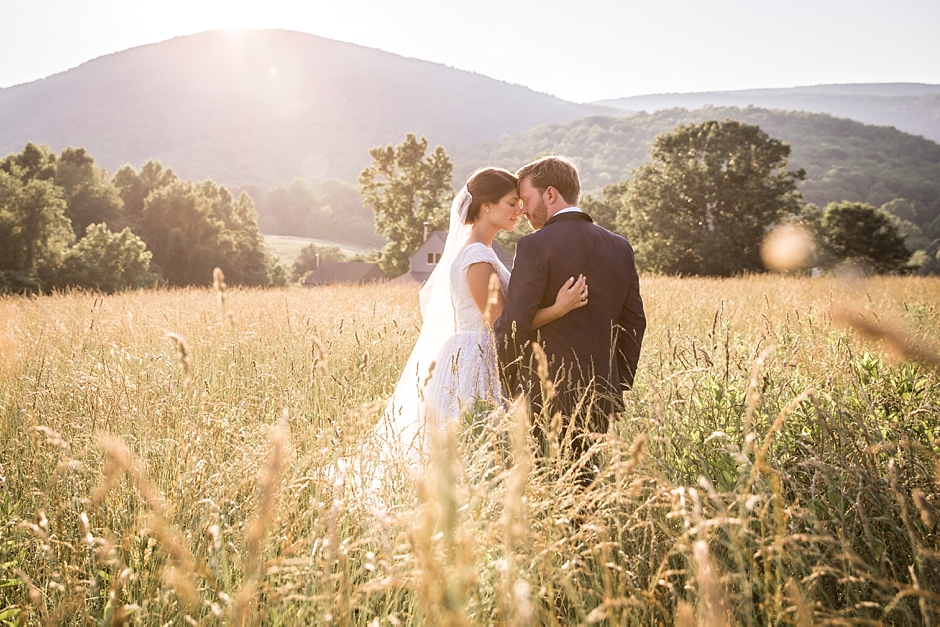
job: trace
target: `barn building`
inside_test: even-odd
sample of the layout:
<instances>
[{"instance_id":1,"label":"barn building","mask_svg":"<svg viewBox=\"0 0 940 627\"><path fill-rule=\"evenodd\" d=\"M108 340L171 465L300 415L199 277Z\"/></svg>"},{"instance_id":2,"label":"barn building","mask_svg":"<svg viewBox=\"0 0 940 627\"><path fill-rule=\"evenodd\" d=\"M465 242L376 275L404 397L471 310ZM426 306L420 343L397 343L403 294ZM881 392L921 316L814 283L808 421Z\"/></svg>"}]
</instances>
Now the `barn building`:
<instances>
[{"instance_id":1,"label":"barn building","mask_svg":"<svg viewBox=\"0 0 940 627\"><path fill-rule=\"evenodd\" d=\"M303 284L309 287L320 285L343 283L348 284L363 284L387 281L387 277L376 263L362 262L358 261L340 262L323 261L318 263L317 268L307 276Z\"/></svg>"}]
</instances>

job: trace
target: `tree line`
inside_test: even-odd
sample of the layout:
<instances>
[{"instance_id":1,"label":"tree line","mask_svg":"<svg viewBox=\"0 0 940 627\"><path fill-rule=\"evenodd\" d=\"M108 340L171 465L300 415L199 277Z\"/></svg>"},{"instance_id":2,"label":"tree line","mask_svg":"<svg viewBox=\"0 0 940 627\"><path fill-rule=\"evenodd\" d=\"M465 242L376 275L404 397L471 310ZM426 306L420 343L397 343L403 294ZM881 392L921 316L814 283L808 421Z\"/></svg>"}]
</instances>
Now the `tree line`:
<instances>
[{"instance_id":1,"label":"tree line","mask_svg":"<svg viewBox=\"0 0 940 627\"><path fill-rule=\"evenodd\" d=\"M849 262L876 274L919 270L926 273L939 271L935 241L913 264L904 221L888 211L863 202L832 202L821 208L805 201L799 185L806 179L805 169L789 169L790 145L753 125L729 119L680 125L654 138L647 162L634 169L629 178L606 186L600 196L585 195L579 204L599 224L628 238L635 248L638 267L643 271L677 275L726 276L765 270L760 247L773 227L796 224L806 234L808 253L801 265L831 270ZM401 145L373 148L373 162L360 175L360 188L365 204L374 209L376 229L390 241L381 254L380 263L390 277L407 272L409 256L419 247L425 221L433 228L446 228L447 212L444 201L450 198L453 166L440 146L427 156L428 140L409 134ZM897 199L894 210L914 210L915 204ZM520 234L503 234L502 243L510 248Z\"/></svg>"},{"instance_id":2,"label":"tree line","mask_svg":"<svg viewBox=\"0 0 940 627\"><path fill-rule=\"evenodd\" d=\"M236 198L228 189L210 180L195 182L180 179L174 171L151 159L139 171L127 164L111 176L82 148L67 148L57 154L45 147L29 143L22 152L0 159L0 271L0 292L36 293L69 288L85 288L106 292L163 285L171 286L210 285L215 267L221 268L229 284L264 286L286 284L286 269L267 253L258 225L253 200L244 192Z\"/></svg>"},{"instance_id":3,"label":"tree line","mask_svg":"<svg viewBox=\"0 0 940 627\"><path fill-rule=\"evenodd\" d=\"M459 148L454 152L458 179L464 177L480 163L497 163L517 168L533 157L551 153L567 155L580 165L583 189L599 197L605 187L630 178L633 171L645 163L655 137L681 126L696 125L709 120L734 119L746 124L758 126L767 133L786 142L791 148L789 162L795 169L803 168L807 175L800 187L804 200L823 208L831 202L852 201L884 208L904 223L898 226L908 237L909 247L921 250L940 235L940 144L887 127L872 126L828 115L791 111L772 111L760 108L706 107L698 110L673 109L618 118L594 116L566 124L546 125L480 145Z\"/></svg>"},{"instance_id":4,"label":"tree line","mask_svg":"<svg viewBox=\"0 0 940 627\"><path fill-rule=\"evenodd\" d=\"M254 186L244 186L237 189L248 193L254 201L258 215L258 226L265 234L297 236L373 246L384 244L384 240L376 234L372 211L364 206L358 190L354 185L334 179L328 179L317 183L305 178L297 178L289 183L265 189Z\"/></svg>"},{"instance_id":5,"label":"tree line","mask_svg":"<svg viewBox=\"0 0 940 627\"><path fill-rule=\"evenodd\" d=\"M182 181L172 170L151 159L138 170L126 164L111 176L82 148L67 148L58 154L32 143L0 162L0 292L45 292L73 287L105 291L157 286L210 285L214 267L221 268L229 284L252 286L282 285L288 281L287 270L268 254L259 227L255 203L244 189L237 197L215 181ZM723 276L762 271L761 242L773 226L796 224L813 237L813 256L807 263L826 269L848 262L860 263L873 272L940 272L937 241L913 221L923 224L922 203L896 198L880 208L861 202L832 202L821 208L805 201L800 186L807 178L805 169L789 169L790 146L755 125L729 120L682 124L654 138L647 162L634 169L629 177L606 186L600 194L583 196L580 204L600 224L632 241L641 270L671 274ZM351 186L331 180L315 186L300 180L258 194L269 219L292 230L301 217L309 231L323 228L363 234L367 223L389 243L379 252L363 258L376 259L388 276L406 273L410 257L420 245L426 222L433 231L447 229L454 166L441 146L429 152L427 140L408 133L403 144L370 149L372 163L360 173L358 198ZM290 277L297 281L320 260L340 257L338 251L310 248L296 262ZM510 252L526 228L500 235L500 241ZM922 249L912 263L912 245ZM365 207L372 211L371 221L362 215Z\"/></svg>"}]
</instances>

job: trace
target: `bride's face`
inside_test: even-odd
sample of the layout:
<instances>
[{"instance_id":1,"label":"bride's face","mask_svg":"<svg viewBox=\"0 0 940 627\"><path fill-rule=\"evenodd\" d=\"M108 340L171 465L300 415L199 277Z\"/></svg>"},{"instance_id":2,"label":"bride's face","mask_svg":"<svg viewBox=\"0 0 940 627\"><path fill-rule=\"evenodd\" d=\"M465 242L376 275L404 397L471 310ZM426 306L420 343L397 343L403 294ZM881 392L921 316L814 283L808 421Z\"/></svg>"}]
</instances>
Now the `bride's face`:
<instances>
[{"instance_id":1,"label":"bride's face","mask_svg":"<svg viewBox=\"0 0 940 627\"><path fill-rule=\"evenodd\" d=\"M518 192L514 190L502 197L498 203L485 205L483 216L487 220L493 225L502 230L511 231L515 229L519 216L523 214Z\"/></svg>"}]
</instances>

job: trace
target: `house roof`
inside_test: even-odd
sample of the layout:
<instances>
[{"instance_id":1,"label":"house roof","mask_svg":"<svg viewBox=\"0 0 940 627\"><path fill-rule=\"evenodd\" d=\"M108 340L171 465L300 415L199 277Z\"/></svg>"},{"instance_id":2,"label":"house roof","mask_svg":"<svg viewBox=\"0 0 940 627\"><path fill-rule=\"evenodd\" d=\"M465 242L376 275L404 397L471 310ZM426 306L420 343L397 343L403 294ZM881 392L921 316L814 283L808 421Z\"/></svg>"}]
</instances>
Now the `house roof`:
<instances>
[{"instance_id":1,"label":"house roof","mask_svg":"<svg viewBox=\"0 0 940 627\"><path fill-rule=\"evenodd\" d=\"M441 253L444 249L447 235L447 231L434 231L428 235L428 238L419 247L411 257L413 260L417 255L420 260L428 252Z\"/></svg>"},{"instance_id":2,"label":"house roof","mask_svg":"<svg viewBox=\"0 0 940 627\"><path fill-rule=\"evenodd\" d=\"M445 245L448 231L435 231L429 234L428 238L411 257L412 259L416 257L420 260L429 252L433 252L438 253L443 251ZM512 269L513 258L509 254L498 242L494 241L493 248L498 258L508 269Z\"/></svg>"},{"instance_id":3,"label":"house roof","mask_svg":"<svg viewBox=\"0 0 940 627\"><path fill-rule=\"evenodd\" d=\"M386 276L376 263L355 261L347 262L336 262L324 261L305 279L304 285L313 285L343 283L366 283L386 280Z\"/></svg>"},{"instance_id":4,"label":"house roof","mask_svg":"<svg viewBox=\"0 0 940 627\"><path fill-rule=\"evenodd\" d=\"M424 283L429 277L431 273L429 272L408 272L400 276L390 280L389 284L401 285L410 284L420 285Z\"/></svg>"}]
</instances>

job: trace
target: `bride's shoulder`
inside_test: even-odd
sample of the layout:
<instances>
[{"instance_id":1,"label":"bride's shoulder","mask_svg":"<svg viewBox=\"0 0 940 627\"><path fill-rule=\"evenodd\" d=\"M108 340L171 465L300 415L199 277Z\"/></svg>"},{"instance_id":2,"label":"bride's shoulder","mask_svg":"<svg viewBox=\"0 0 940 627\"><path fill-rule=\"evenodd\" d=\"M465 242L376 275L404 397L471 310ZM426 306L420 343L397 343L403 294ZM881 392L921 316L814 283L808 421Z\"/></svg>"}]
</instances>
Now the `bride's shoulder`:
<instances>
[{"instance_id":1,"label":"bride's shoulder","mask_svg":"<svg viewBox=\"0 0 940 627\"><path fill-rule=\"evenodd\" d=\"M469 242L460 253L460 257L476 257L482 255L487 255L494 254L493 249L486 245L479 242Z\"/></svg>"},{"instance_id":2,"label":"bride's shoulder","mask_svg":"<svg viewBox=\"0 0 940 627\"><path fill-rule=\"evenodd\" d=\"M458 255L455 261L455 266L461 268L465 268L475 263L484 262L492 263L495 258L495 254L492 249L484 244L477 242L473 242L464 247Z\"/></svg>"}]
</instances>

